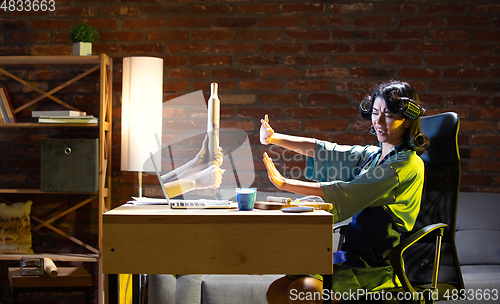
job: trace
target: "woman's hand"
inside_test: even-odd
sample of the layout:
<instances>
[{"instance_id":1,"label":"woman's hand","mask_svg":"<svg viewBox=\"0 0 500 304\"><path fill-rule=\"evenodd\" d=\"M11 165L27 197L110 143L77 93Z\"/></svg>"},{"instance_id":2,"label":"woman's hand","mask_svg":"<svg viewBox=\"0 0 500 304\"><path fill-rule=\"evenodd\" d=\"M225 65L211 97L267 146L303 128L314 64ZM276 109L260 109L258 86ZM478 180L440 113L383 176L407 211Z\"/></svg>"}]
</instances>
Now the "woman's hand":
<instances>
[{"instance_id":1,"label":"woman's hand","mask_svg":"<svg viewBox=\"0 0 500 304\"><path fill-rule=\"evenodd\" d=\"M195 160L192 167L195 167L202 164L209 163L213 158L218 164L218 166L221 166L223 162L223 156L222 149L223 148L219 147L217 152L216 153L213 157L208 156L209 158L207 161L206 157L207 159L208 149L208 135L206 135L202 144L202 146L200 150L197 154L194 159Z\"/></svg>"},{"instance_id":2,"label":"woman's hand","mask_svg":"<svg viewBox=\"0 0 500 304\"><path fill-rule=\"evenodd\" d=\"M279 172L276 168L271 158L268 156L266 152L265 152L263 156L263 160L267 170L270 181L279 189L281 190L284 185L286 181L286 180Z\"/></svg>"},{"instance_id":3,"label":"woman's hand","mask_svg":"<svg viewBox=\"0 0 500 304\"><path fill-rule=\"evenodd\" d=\"M264 119L261 119L260 136L260 140L261 144L266 145L268 145L271 141L272 136L274 133L274 131L269 124L269 122L268 115L266 114Z\"/></svg>"},{"instance_id":4,"label":"woman's hand","mask_svg":"<svg viewBox=\"0 0 500 304\"><path fill-rule=\"evenodd\" d=\"M191 177L194 182L194 189L201 189L210 188L215 189L219 188L222 181L222 176L226 170L221 169L216 165L212 165L207 168L195 174Z\"/></svg>"}]
</instances>

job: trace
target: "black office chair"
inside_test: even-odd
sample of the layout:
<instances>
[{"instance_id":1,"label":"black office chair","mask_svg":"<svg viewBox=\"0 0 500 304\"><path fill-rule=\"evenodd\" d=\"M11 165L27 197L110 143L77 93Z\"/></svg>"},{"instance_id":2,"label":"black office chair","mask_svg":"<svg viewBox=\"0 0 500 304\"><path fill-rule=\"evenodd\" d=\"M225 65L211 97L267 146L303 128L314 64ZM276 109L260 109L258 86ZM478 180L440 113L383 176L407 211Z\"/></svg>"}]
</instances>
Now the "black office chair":
<instances>
[{"instance_id":1,"label":"black office chair","mask_svg":"<svg viewBox=\"0 0 500 304\"><path fill-rule=\"evenodd\" d=\"M448 112L422 118L422 131L430 138L430 144L426 152L420 155L425 165L425 180L420 212L413 230L401 236L401 244L392 249L389 257L395 272L402 284L402 288L384 291L394 293L401 292L412 293L418 292L424 297L409 299L408 303L432 303L436 296L441 300L447 294L451 296L453 289L463 289L464 285L460 268L455 242L455 229L460 179L460 161L457 138L459 127L459 118L456 113ZM384 302L394 303L394 301L376 301L377 303Z\"/></svg>"}]
</instances>

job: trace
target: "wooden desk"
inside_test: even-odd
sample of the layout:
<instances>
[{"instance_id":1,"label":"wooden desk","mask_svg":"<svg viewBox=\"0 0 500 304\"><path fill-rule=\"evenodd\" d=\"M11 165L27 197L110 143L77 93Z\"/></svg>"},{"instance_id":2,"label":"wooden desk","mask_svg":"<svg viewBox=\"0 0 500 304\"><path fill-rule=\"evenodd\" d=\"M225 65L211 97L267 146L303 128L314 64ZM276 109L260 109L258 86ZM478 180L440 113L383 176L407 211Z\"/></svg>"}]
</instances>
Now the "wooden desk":
<instances>
[{"instance_id":1,"label":"wooden desk","mask_svg":"<svg viewBox=\"0 0 500 304\"><path fill-rule=\"evenodd\" d=\"M332 263L333 245L333 216L325 211L318 211L302 213L284 213L278 210L264 210L240 211L236 209L202 210L174 210L166 206L139 205L124 205L103 214L103 248L102 253L103 273L110 274L247 274L331 274L333 267Z\"/></svg>"}]
</instances>

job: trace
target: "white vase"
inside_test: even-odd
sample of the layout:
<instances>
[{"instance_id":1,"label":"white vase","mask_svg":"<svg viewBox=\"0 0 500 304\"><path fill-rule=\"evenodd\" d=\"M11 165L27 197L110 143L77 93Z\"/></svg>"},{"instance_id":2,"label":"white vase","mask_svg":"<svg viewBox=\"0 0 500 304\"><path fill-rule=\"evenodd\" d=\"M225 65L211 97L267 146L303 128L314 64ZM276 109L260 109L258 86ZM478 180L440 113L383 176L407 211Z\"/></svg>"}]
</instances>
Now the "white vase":
<instances>
[{"instance_id":1,"label":"white vase","mask_svg":"<svg viewBox=\"0 0 500 304\"><path fill-rule=\"evenodd\" d=\"M78 42L73 44L73 55L76 56L91 56L92 54L92 43L88 42Z\"/></svg>"}]
</instances>

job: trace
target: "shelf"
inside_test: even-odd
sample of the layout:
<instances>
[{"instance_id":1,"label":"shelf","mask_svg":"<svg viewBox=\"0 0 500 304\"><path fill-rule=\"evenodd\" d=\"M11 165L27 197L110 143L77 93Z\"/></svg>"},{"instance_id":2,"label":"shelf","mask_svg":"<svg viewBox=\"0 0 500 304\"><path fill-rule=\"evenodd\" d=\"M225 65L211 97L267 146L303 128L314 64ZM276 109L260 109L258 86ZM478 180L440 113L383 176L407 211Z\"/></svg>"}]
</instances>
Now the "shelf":
<instances>
[{"instance_id":1,"label":"shelf","mask_svg":"<svg viewBox=\"0 0 500 304\"><path fill-rule=\"evenodd\" d=\"M10 260L19 260L24 257L32 257L49 258L54 261L78 262L96 262L99 258L97 254L0 254L0 259L5 261Z\"/></svg>"},{"instance_id":2,"label":"shelf","mask_svg":"<svg viewBox=\"0 0 500 304\"><path fill-rule=\"evenodd\" d=\"M0 123L0 128L62 128L69 127L73 128L75 127L84 128L96 128L100 125L97 123L81 123L77 124L65 123Z\"/></svg>"},{"instance_id":3,"label":"shelf","mask_svg":"<svg viewBox=\"0 0 500 304\"><path fill-rule=\"evenodd\" d=\"M101 57L97 55L91 56L0 56L0 64L3 65L27 65L38 64L99 64L101 61Z\"/></svg>"},{"instance_id":4,"label":"shelf","mask_svg":"<svg viewBox=\"0 0 500 304\"><path fill-rule=\"evenodd\" d=\"M64 192L46 192L42 191L39 189L0 189L0 194L64 194L69 195L67 194L76 195L87 195L98 194L98 192L92 193L84 193Z\"/></svg>"}]
</instances>

